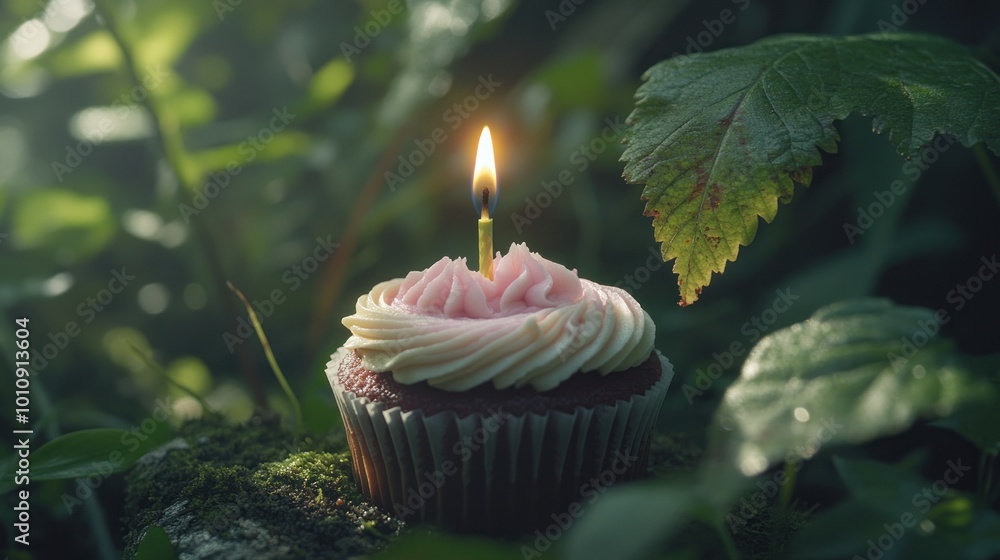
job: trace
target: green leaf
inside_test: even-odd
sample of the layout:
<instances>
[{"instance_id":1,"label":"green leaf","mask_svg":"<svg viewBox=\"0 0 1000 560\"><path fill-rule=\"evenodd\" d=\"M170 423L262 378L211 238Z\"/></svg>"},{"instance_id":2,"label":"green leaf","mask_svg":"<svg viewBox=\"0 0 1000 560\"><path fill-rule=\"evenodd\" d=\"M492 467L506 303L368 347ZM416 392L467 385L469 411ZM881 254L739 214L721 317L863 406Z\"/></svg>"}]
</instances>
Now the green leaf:
<instances>
[{"instance_id":1,"label":"green leaf","mask_svg":"<svg viewBox=\"0 0 1000 560\"><path fill-rule=\"evenodd\" d=\"M623 155L627 181L644 185L645 214L653 217L654 232L665 260L676 259L673 269L678 276L682 306L695 302L714 272L723 272L727 261L735 260L740 246L752 242L761 216L768 223L776 216L778 201L789 202L795 183L810 184L813 166L821 164L821 151L836 152L839 136L832 123L856 112L872 118L875 132L887 132L898 153L911 158L939 132L954 135L965 147L984 141L996 154L1000 148L1000 78L962 46L941 38L912 34L890 33L848 37L782 36L766 39L745 47L675 58L658 63L646 72L625 138L628 146Z\"/></svg>"},{"instance_id":2,"label":"green leaf","mask_svg":"<svg viewBox=\"0 0 1000 560\"><path fill-rule=\"evenodd\" d=\"M133 560L174 560L176 556L174 549L165 531L160 527L153 525L148 528L145 534L140 542Z\"/></svg>"},{"instance_id":3,"label":"green leaf","mask_svg":"<svg viewBox=\"0 0 1000 560\"><path fill-rule=\"evenodd\" d=\"M931 423L932 424L955 432L977 445L984 454L996 456L1000 453L1000 423L996 422L996 405L991 406L985 405L964 407L951 416Z\"/></svg>"},{"instance_id":4,"label":"green leaf","mask_svg":"<svg viewBox=\"0 0 1000 560\"><path fill-rule=\"evenodd\" d=\"M864 559L868 539L876 539L884 530L881 525L889 520L885 516L871 509L856 499L850 499L815 515L803 529L793 537L789 547L789 557L804 560L853 558L856 554ZM898 557L900 546L888 549L888 555L879 558L879 560L891 560Z\"/></svg>"},{"instance_id":5,"label":"green leaf","mask_svg":"<svg viewBox=\"0 0 1000 560\"><path fill-rule=\"evenodd\" d=\"M963 407L950 416L931 423L932 425L947 429L957 433L977 445L984 454L997 456L1000 452L1000 423L995 422L997 402L982 401ZM1000 385L1000 377L997 373L1000 369L1000 355L972 357L966 360L975 371L986 373L991 380L994 386Z\"/></svg>"},{"instance_id":6,"label":"green leaf","mask_svg":"<svg viewBox=\"0 0 1000 560\"><path fill-rule=\"evenodd\" d=\"M790 548L791 557L807 559L865 557L892 560L897 558L914 559L932 559L950 557L960 549L963 558L996 558L1000 550L1000 518L984 504L952 489L946 494L938 494L935 485L901 464L891 465L872 461L835 458L834 462L851 495L849 499L815 516L812 522L793 538ZM942 472L952 468L950 462L941 466ZM946 484L948 479L943 478L938 481Z\"/></svg>"},{"instance_id":7,"label":"green leaf","mask_svg":"<svg viewBox=\"0 0 1000 560\"><path fill-rule=\"evenodd\" d=\"M562 557L578 560L603 560L609 558L624 560L648 558L673 536L692 521L699 520L711 526L722 526L724 517L738 497L747 487L747 480L738 473L725 466L705 465L696 480L672 480L666 483L646 483L617 486L580 503L584 514L568 528Z\"/></svg>"},{"instance_id":8,"label":"green leaf","mask_svg":"<svg viewBox=\"0 0 1000 560\"><path fill-rule=\"evenodd\" d=\"M981 502L974 501L964 494L954 498L943 501L929 512L928 519L934 524L935 530L931 539L911 540L903 553L904 558L921 558L934 559L947 557L957 551L962 551L962 557L974 560L988 560L1000 557L1000 516Z\"/></svg>"},{"instance_id":9,"label":"green leaf","mask_svg":"<svg viewBox=\"0 0 1000 560\"><path fill-rule=\"evenodd\" d=\"M912 506L912 496L920 493L927 483L920 475L913 471L904 469L899 466L876 461L847 459L840 457L834 457L833 462L841 478L853 496L869 508L885 516L898 516Z\"/></svg>"},{"instance_id":10,"label":"green leaf","mask_svg":"<svg viewBox=\"0 0 1000 560\"><path fill-rule=\"evenodd\" d=\"M43 445L31 454L31 481L67 479L92 475L106 476L127 469L144 454L156 447L158 443L147 434L143 433L141 438L135 433L124 430L102 428L77 431L65 434Z\"/></svg>"},{"instance_id":11,"label":"green leaf","mask_svg":"<svg viewBox=\"0 0 1000 560\"><path fill-rule=\"evenodd\" d=\"M584 516L572 530L566 546L564 557L578 559L594 559L615 558L621 560L645 558L691 519L688 511L695 505L693 492L688 487L676 485L658 487L634 486L621 488L607 494L591 514Z\"/></svg>"},{"instance_id":12,"label":"green leaf","mask_svg":"<svg viewBox=\"0 0 1000 560\"><path fill-rule=\"evenodd\" d=\"M53 188L28 192L16 198L13 210L13 234L24 248L43 248L67 257L81 259L99 252L113 238L116 228L109 204L104 197L82 195L70 190Z\"/></svg>"},{"instance_id":13,"label":"green leaf","mask_svg":"<svg viewBox=\"0 0 1000 560\"><path fill-rule=\"evenodd\" d=\"M821 446L842 442L858 443L904 430L921 416L945 417L961 405L996 401L996 390L985 380L970 373L947 343L935 339L940 326L934 312L921 308L895 306L887 300L869 299L831 305L816 312L810 319L764 337L749 353L739 378L728 388L717 416L717 423L732 430L731 446L736 463L747 476L763 471L773 460L813 456Z\"/></svg>"},{"instance_id":14,"label":"green leaf","mask_svg":"<svg viewBox=\"0 0 1000 560\"><path fill-rule=\"evenodd\" d=\"M373 557L379 560L440 560L473 558L485 560L508 560L521 556L513 544L505 544L481 538L463 537L441 534L411 532L397 539L382 553Z\"/></svg>"}]
</instances>

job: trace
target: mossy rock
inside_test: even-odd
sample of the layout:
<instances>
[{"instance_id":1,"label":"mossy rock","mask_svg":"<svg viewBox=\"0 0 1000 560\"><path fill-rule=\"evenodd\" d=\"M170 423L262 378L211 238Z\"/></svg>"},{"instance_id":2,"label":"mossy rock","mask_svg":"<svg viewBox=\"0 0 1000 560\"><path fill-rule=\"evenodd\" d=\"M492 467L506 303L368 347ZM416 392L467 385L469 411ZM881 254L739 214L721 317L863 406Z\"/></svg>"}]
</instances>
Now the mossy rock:
<instances>
[{"instance_id":1,"label":"mossy rock","mask_svg":"<svg viewBox=\"0 0 1000 560\"><path fill-rule=\"evenodd\" d=\"M402 532L404 522L364 501L353 480L350 458L341 432L320 440L297 438L282 427L275 416L256 416L247 424L235 426L215 417L186 423L178 437L143 457L127 474L125 558L132 558L150 525L163 528L178 557L186 559L343 559L376 553ZM692 470L702 455L700 449L683 434L654 435L650 452L650 475Z\"/></svg>"},{"instance_id":2,"label":"mossy rock","mask_svg":"<svg viewBox=\"0 0 1000 560\"><path fill-rule=\"evenodd\" d=\"M342 440L298 439L282 428L276 418L255 417L245 425L232 426L217 418L191 422L182 427L180 436L142 458L127 475L125 558L132 558L147 528L153 525L163 528L179 556L188 559L300 558L331 559L349 558L378 551L402 528L402 522L362 500L352 480L350 458Z\"/></svg>"}]
</instances>

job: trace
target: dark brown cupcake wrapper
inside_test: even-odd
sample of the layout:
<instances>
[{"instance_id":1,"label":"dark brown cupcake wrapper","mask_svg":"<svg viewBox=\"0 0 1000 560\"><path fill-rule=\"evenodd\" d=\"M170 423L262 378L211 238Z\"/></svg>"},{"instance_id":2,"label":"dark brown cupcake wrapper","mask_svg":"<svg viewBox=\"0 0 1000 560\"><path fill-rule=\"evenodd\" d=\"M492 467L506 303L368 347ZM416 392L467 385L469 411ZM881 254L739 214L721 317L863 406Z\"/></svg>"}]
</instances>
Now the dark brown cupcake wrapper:
<instances>
[{"instance_id":1,"label":"dark brown cupcake wrapper","mask_svg":"<svg viewBox=\"0 0 1000 560\"><path fill-rule=\"evenodd\" d=\"M648 455L649 437L673 374L669 361L657 352L663 369L660 379L641 395L593 407L577 407L572 414L558 411L512 415L502 410L488 410L461 418L449 411L426 415L420 410L404 411L398 406L392 408L345 390L338 380L339 363L349 351L342 348L331 358L326 370L345 425L352 454L356 481L365 496L377 505L411 522L435 524L458 531L497 535L513 535L551 524L553 516L567 511L576 502L581 509L601 494L607 485L644 476Z\"/></svg>"}]
</instances>

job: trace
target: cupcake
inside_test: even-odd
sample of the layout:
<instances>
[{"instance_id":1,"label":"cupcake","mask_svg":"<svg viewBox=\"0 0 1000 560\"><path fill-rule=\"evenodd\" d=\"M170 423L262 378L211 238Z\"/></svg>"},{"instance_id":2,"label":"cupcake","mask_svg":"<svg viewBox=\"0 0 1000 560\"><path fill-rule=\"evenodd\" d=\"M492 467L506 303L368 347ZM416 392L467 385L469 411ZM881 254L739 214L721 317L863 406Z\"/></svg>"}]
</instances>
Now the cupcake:
<instances>
[{"instance_id":1,"label":"cupcake","mask_svg":"<svg viewBox=\"0 0 1000 560\"><path fill-rule=\"evenodd\" d=\"M580 279L576 273L514 243L506 255L496 255L493 281L469 270L464 259L443 258L428 269L379 284L357 301L356 313L342 320L352 335L332 357L326 371L344 421L357 483L367 499L410 522L427 523L462 532L508 536L543 528L566 515L576 516L610 484L640 477L645 473L651 431L673 373L669 362L653 348L655 328L650 318L626 291Z\"/></svg>"}]
</instances>

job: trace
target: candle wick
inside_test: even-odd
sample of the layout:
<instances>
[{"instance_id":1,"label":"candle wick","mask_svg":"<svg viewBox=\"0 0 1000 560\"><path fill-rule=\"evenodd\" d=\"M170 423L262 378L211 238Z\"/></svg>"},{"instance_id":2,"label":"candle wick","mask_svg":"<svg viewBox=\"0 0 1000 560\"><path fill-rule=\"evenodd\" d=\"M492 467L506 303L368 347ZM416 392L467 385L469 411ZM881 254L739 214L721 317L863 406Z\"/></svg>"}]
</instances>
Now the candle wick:
<instances>
[{"instance_id":1,"label":"candle wick","mask_svg":"<svg viewBox=\"0 0 1000 560\"><path fill-rule=\"evenodd\" d=\"M489 219L489 188L483 188L482 193L482 200L481 219Z\"/></svg>"}]
</instances>

